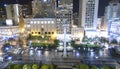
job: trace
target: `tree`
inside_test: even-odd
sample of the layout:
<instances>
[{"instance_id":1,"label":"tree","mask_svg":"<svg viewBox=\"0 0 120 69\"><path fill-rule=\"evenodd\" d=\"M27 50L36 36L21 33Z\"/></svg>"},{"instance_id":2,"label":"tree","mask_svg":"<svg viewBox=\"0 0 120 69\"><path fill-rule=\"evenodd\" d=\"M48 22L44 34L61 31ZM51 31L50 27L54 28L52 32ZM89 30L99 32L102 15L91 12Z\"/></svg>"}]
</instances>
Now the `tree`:
<instances>
[{"instance_id":1,"label":"tree","mask_svg":"<svg viewBox=\"0 0 120 69\"><path fill-rule=\"evenodd\" d=\"M36 64L33 64L32 67L32 69L38 69L40 67Z\"/></svg>"},{"instance_id":2,"label":"tree","mask_svg":"<svg viewBox=\"0 0 120 69\"><path fill-rule=\"evenodd\" d=\"M18 64L14 65L14 68L12 69L20 69L20 65Z\"/></svg>"},{"instance_id":3,"label":"tree","mask_svg":"<svg viewBox=\"0 0 120 69\"><path fill-rule=\"evenodd\" d=\"M81 64L80 67L80 69L89 69L89 66L85 64Z\"/></svg>"},{"instance_id":4,"label":"tree","mask_svg":"<svg viewBox=\"0 0 120 69\"><path fill-rule=\"evenodd\" d=\"M24 67L21 69L30 69L30 65L26 64L22 66Z\"/></svg>"},{"instance_id":5,"label":"tree","mask_svg":"<svg viewBox=\"0 0 120 69\"><path fill-rule=\"evenodd\" d=\"M107 66L103 66L103 69L109 69L111 68Z\"/></svg>"},{"instance_id":6,"label":"tree","mask_svg":"<svg viewBox=\"0 0 120 69\"><path fill-rule=\"evenodd\" d=\"M98 40L102 43L108 42L107 41L107 39L103 37L102 37Z\"/></svg>"},{"instance_id":7,"label":"tree","mask_svg":"<svg viewBox=\"0 0 120 69\"><path fill-rule=\"evenodd\" d=\"M75 41L73 39L71 42L72 47L73 46L75 45Z\"/></svg>"},{"instance_id":8,"label":"tree","mask_svg":"<svg viewBox=\"0 0 120 69\"><path fill-rule=\"evenodd\" d=\"M42 65L41 69L49 69L49 66L47 64L43 64L45 65Z\"/></svg>"},{"instance_id":9,"label":"tree","mask_svg":"<svg viewBox=\"0 0 120 69\"><path fill-rule=\"evenodd\" d=\"M59 40L55 39L54 41L54 45L58 46L60 42Z\"/></svg>"},{"instance_id":10,"label":"tree","mask_svg":"<svg viewBox=\"0 0 120 69\"><path fill-rule=\"evenodd\" d=\"M83 42L87 42L88 41L88 37L86 36L84 36L82 40Z\"/></svg>"},{"instance_id":11,"label":"tree","mask_svg":"<svg viewBox=\"0 0 120 69\"><path fill-rule=\"evenodd\" d=\"M91 66L93 67L90 69L99 69L95 66Z\"/></svg>"},{"instance_id":12,"label":"tree","mask_svg":"<svg viewBox=\"0 0 120 69\"><path fill-rule=\"evenodd\" d=\"M114 38L111 42L111 44L118 44L118 41L115 39Z\"/></svg>"}]
</instances>

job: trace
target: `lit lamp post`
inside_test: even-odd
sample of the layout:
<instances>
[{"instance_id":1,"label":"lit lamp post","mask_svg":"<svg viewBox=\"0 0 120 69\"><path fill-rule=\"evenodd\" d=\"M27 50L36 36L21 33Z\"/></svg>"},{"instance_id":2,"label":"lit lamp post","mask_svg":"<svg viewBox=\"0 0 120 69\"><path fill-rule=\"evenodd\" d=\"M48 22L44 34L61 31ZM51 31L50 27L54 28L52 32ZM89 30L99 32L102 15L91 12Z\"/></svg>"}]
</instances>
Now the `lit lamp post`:
<instances>
[{"instance_id":1,"label":"lit lamp post","mask_svg":"<svg viewBox=\"0 0 120 69\"><path fill-rule=\"evenodd\" d=\"M63 53L63 57L67 57L67 53L66 46L66 30L69 25L68 24L63 24L64 32L64 48ZM67 20L65 20L64 23L66 23Z\"/></svg>"}]
</instances>

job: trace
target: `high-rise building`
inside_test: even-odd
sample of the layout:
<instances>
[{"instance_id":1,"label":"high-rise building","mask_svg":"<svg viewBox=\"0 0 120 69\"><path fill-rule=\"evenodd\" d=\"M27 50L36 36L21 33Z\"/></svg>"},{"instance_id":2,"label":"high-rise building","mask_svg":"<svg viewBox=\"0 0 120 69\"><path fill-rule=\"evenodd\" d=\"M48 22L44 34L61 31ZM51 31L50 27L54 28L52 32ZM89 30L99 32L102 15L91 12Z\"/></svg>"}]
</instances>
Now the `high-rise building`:
<instances>
[{"instance_id":1,"label":"high-rise building","mask_svg":"<svg viewBox=\"0 0 120 69\"><path fill-rule=\"evenodd\" d=\"M119 0L112 0L109 4L105 9L105 21L108 26L107 25L108 29L109 41L110 42L114 39L118 40L119 43L120 41L120 35L119 37L120 33L120 30L119 32L120 26L119 22L120 24L120 5Z\"/></svg>"},{"instance_id":2,"label":"high-rise building","mask_svg":"<svg viewBox=\"0 0 120 69\"><path fill-rule=\"evenodd\" d=\"M0 20L4 20L6 18L6 14L5 9L4 7L0 6Z\"/></svg>"},{"instance_id":3,"label":"high-rise building","mask_svg":"<svg viewBox=\"0 0 120 69\"><path fill-rule=\"evenodd\" d=\"M105 16L106 20L107 20L118 17L120 16L120 2L119 4L118 0L114 1L115 0L111 1L107 7L105 9Z\"/></svg>"},{"instance_id":4,"label":"high-rise building","mask_svg":"<svg viewBox=\"0 0 120 69\"><path fill-rule=\"evenodd\" d=\"M17 4L9 4L11 5L7 5L6 8L7 19L12 19L14 24L17 25L19 24L19 16L20 18L19 14L22 7L21 5Z\"/></svg>"},{"instance_id":5,"label":"high-rise building","mask_svg":"<svg viewBox=\"0 0 120 69\"><path fill-rule=\"evenodd\" d=\"M81 26L86 30L96 30L97 21L98 9L99 0L80 0L79 3L79 27L81 27Z\"/></svg>"},{"instance_id":6,"label":"high-rise building","mask_svg":"<svg viewBox=\"0 0 120 69\"><path fill-rule=\"evenodd\" d=\"M63 25L65 24L69 25L67 28L67 34L71 34L71 30L73 19L72 15L73 17L72 13L73 14L72 10L73 12L73 0L58 0L57 5L58 3L58 6L56 10L56 18L57 32L59 34L63 34Z\"/></svg>"},{"instance_id":7,"label":"high-rise building","mask_svg":"<svg viewBox=\"0 0 120 69\"><path fill-rule=\"evenodd\" d=\"M56 15L54 15L56 3L55 1L57 0L33 0L32 3L33 17L38 17L43 18L47 17L45 18L51 18L52 16L52 18Z\"/></svg>"},{"instance_id":8,"label":"high-rise building","mask_svg":"<svg viewBox=\"0 0 120 69\"><path fill-rule=\"evenodd\" d=\"M30 2L27 4L22 5L22 10L23 16L24 18L28 18L32 17L32 9L31 2Z\"/></svg>"},{"instance_id":9,"label":"high-rise building","mask_svg":"<svg viewBox=\"0 0 120 69\"><path fill-rule=\"evenodd\" d=\"M57 1L58 7L60 7L67 6L65 7L69 6L70 8L70 4L73 9L73 0L59 0Z\"/></svg>"},{"instance_id":10,"label":"high-rise building","mask_svg":"<svg viewBox=\"0 0 120 69\"><path fill-rule=\"evenodd\" d=\"M73 24L78 26L78 15L79 17L78 13L73 13Z\"/></svg>"}]
</instances>

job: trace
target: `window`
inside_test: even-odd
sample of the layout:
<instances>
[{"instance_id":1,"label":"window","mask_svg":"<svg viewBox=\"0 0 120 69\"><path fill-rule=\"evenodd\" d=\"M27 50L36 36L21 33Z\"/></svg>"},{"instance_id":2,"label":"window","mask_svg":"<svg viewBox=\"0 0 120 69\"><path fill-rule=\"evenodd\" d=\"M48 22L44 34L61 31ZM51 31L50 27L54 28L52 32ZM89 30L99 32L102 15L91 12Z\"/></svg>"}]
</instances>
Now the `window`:
<instances>
[{"instance_id":1,"label":"window","mask_svg":"<svg viewBox=\"0 0 120 69\"><path fill-rule=\"evenodd\" d=\"M51 32L48 32L48 34L51 34Z\"/></svg>"},{"instance_id":2,"label":"window","mask_svg":"<svg viewBox=\"0 0 120 69\"><path fill-rule=\"evenodd\" d=\"M40 32L37 33L40 34Z\"/></svg>"},{"instance_id":3,"label":"window","mask_svg":"<svg viewBox=\"0 0 120 69\"><path fill-rule=\"evenodd\" d=\"M34 33L37 34L37 32Z\"/></svg>"},{"instance_id":4,"label":"window","mask_svg":"<svg viewBox=\"0 0 120 69\"><path fill-rule=\"evenodd\" d=\"M35 24L38 22L34 21L34 25Z\"/></svg>"},{"instance_id":5,"label":"window","mask_svg":"<svg viewBox=\"0 0 120 69\"><path fill-rule=\"evenodd\" d=\"M54 32L51 33L54 34Z\"/></svg>"},{"instance_id":6,"label":"window","mask_svg":"<svg viewBox=\"0 0 120 69\"><path fill-rule=\"evenodd\" d=\"M32 24L33 24L33 21L29 22Z\"/></svg>"},{"instance_id":7,"label":"window","mask_svg":"<svg viewBox=\"0 0 120 69\"><path fill-rule=\"evenodd\" d=\"M34 32L31 33L34 34Z\"/></svg>"},{"instance_id":8,"label":"window","mask_svg":"<svg viewBox=\"0 0 120 69\"><path fill-rule=\"evenodd\" d=\"M44 33L47 34L47 32Z\"/></svg>"}]
</instances>

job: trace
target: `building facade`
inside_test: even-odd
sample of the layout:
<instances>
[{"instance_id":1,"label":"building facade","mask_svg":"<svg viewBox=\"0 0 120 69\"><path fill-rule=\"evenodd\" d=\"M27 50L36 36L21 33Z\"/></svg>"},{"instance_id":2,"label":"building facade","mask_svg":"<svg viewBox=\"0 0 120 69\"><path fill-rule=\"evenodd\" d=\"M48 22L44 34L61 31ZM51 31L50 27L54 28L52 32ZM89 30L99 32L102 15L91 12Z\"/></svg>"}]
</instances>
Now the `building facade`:
<instances>
[{"instance_id":1,"label":"building facade","mask_svg":"<svg viewBox=\"0 0 120 69\"><path fill-rule=\"evenodd\" d=\"M5 20L6 18L6 12L4 7L6 6L0 6L0 20Z\"/></svg>"},{"instance_id":2,"label":"building facade","mask_svg":"<svg viewBox=\"0 0 120 69\"><path fill-rule=\"evenodd\" d=\"M73 11L72 13L73 9L73 0L58 0L58 4L57 2L58 6L56 10L56 16L55 14L56 18L56 22L57 32L59 34L63 34L63 26L64 24L68 24L70 26L67 26L67 31L66 29L67 33L67 34L71 34L71 29L73 21Z\"/></svg>"},{"instance_id":3,"label":"building facade","mask_svg":"<svg viewBox=\"0 0 120 69\"><path fill-rule=\"evenodd\" d=\"M9 4L11 5L6 5L6 11L7 19L12 19L14 24L17 25L19 24L19 22L20 18L19 20L20 14L19 16L21 9L22 11L22 6L18 4Z\"/></svg>"},{"instance_id":4,"label":"building facade","mask_svg":"<svg viewBox=\"0 0 120 69\"><path fill-rule=\"evenodd\" d=\"M108 29L107 31L108 31L109 38L109 42L113 39L117 39L119 43L120 41L120 35L119 37L120 33L120 30L119 32L120 26L119 28L120 24L119 25L120 21L120 5L119 0L113 0L108 4L110 5L106 6L105 11L105 21L108 26L107 25Z\"/></svg>"},{"instance_id":5,"label":"building facade","mask_svg":"<svg viewBox=\"0 0 120 69\"><path fill-rule=\"evenodd\" d=\"M0 26L0 35L2 35L4 37L12 37L20 33L19 28L19 26Z\"/></svg>"},{"instance_id":6,"label":"building facade","mask_svg":"<svg viewBox=\"0 0 120 69\"><path fill-rule=\"evenodd\" d=\"M44 36L42 35L50 36L52 38L56 36L56 20L53 18L34 18L32 19L29 18L25 19L25 30L29 32L27 33L29 33L34 36Z\"/></svg>"},{"instance_id":7,"label":"building facade","mask_svg":"<svg viewBox=\"0 0 120 69\"><path fill-rule=\"evenodd\" d=\"M84 27L85 30L96 30L97 21L98 9L99 0L80 0L79 3L79 28L80 26Z\"/></svg>"},{"instance_id":8,"label":"building facade","mask_svg":"<svg viewBox=\"0 0 120 69\"><path fill-rule=\"evenodd\" d=\"M118 17L120 16L120 5L119 1L116 0L115 2L114 0L110 2L108 6L106 6L105 11L105 16L106 20L107 20Z\"/></svg>"},{"instance_id":9,"label":"building facade","mask_svg":"<svg viewBox=\"0 0 120 69\"><path fill-rule=\"evenodd\" d=\"M108 29L109 39L110 43L113 39L116 39L119 43L120 41L120 17L118 18L114 18L109 21L109 28Z\"/></svg>"},{"instance_id":10,"label":"building facade","mask_svg":"<svg viewBox=\"0 0 120 69\"><path fill-rule=\"evenodd\" d=\"M31 2L30 2L27 4L22 5L22 13L24 18L31 18L32 16L32 9Z\"/></svg>"},{"instance_id":11,"label":"building facade","mask_svg":"<svg viewBox=\"0 0 120 69\"><path fill-rule=\"evenodd\" d=\"M33 17L38 17L43 18L41 17L45 18L44 17L48 18L52 18L56 16L54 15L55 13L56 0L33 0L32 3Z\"/></svg>"}]
</instances>

